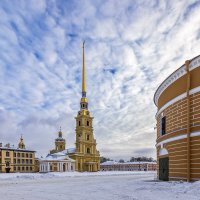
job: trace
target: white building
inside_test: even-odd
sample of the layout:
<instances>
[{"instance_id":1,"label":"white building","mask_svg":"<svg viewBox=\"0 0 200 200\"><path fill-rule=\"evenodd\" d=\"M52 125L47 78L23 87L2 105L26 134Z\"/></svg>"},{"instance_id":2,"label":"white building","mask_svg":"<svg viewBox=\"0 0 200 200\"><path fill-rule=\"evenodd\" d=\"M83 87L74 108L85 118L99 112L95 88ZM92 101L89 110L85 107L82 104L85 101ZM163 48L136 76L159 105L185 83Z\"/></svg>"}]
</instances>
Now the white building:
<instances>
[{"instance_id":1,"label":"white building","mask_svg":"<svg viewBox=\"0 0 200 200\"><path fill-rule=\"evenodd\" d=\"M139 162L129 162L121 163L114 161L107 161L105 162L100 164L100 170L103 171L155 171L156 169L157 163L155 162L147 162L143 161Z\"/></svg>"},{"instance_id":2,"label":"white building","mask_svg":"<svg viewBox=\"0 0 200 200\"><path fill-rule=\"evenodd\" d=\"M47 173L48 172L65 172L74 171L75 169L75 160L72 159L67 156L65 152L60 152L56 153L47 155L47 157L39 160L40 163L39 172Z\"/></svg>"}]
</instances>

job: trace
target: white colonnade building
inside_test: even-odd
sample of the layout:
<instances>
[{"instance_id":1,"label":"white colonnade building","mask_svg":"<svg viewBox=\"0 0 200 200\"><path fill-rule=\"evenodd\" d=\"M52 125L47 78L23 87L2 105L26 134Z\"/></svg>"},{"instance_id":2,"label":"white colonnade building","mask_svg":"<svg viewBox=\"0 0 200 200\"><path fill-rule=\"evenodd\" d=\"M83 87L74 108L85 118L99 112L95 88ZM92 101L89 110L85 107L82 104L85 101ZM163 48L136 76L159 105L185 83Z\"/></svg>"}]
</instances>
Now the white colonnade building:
<instances>
[{"instance_id":1,"label":"white colonnade building","mask_svg":"<svg viewBox=\"0 0 200 200\"><path fill-rule=\"evenodd\" d=\"M46 158L40 159L40 165L39 172L47 173L48 172L67 172L74 171L75 169L75 160L72 159L68 157L65 153L59 152L60 153L48 154Z\"/></svg>"}]
</instances>

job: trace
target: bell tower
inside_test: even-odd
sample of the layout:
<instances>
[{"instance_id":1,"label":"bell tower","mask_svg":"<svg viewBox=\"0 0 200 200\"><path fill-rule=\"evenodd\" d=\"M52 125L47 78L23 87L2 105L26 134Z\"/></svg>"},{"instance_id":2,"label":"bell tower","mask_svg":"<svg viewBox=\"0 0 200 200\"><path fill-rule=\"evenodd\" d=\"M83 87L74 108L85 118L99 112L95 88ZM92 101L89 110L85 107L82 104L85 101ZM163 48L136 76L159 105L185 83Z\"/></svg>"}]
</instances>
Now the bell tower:
<instances>
[{"instance_id":1,"label":"bell tower","mask_svg":"<svg viewBox=\"0 0 200 200\"><path fill-rule=\"evenodd\" d=\"M66 145L66 141L65 140L62 136L63 134L61 130L61 126L60 129L58 133L58 136L55 140L55 149L51 150L50 153L51 154L65 150Z\"/></svg>"},{"instance_id":2,"label":"bell tower","mask_svg":"<svg viewBox=\"0 0 200 200\"><path fill-rule=\"evenodd\" d=\"M24 141L22 136L21 134L20 140L18 146L19 149L25 149L25 146Z\"/></svg>"},{"instance_id":3,"label":"bell tower","mask_svg":"<svg viewBox=\"0 0 200 200\"><path fill-rule=\"evenodd\" d=\"M58 133L58 138L55 139L55 148L57 152L59 152L65 150L66 141L65 140L62 136L63 134L61 130L61 126L60 129Z\"/></svg>"},{"instance_id":4,"label":"bell tower","mask_svg":"<svg viewBox=\"0 0 200 200\"><path fill-rule=\"evenodd\" d=\"M76 170L79 171L99 171L100 169L100 155L96 148L97 143L94 137L93 130L93 118L90 111L88 109L88 100L86 96L86 78L85 59L85 55L84 48L85 42L83 42L82 61L83 59L82 68L82 96L80 102L80 110L77 115L76 120L76 144L75 142L76 150L76 156L74 157L76 161Z\"/></svg>"}]
</instances>

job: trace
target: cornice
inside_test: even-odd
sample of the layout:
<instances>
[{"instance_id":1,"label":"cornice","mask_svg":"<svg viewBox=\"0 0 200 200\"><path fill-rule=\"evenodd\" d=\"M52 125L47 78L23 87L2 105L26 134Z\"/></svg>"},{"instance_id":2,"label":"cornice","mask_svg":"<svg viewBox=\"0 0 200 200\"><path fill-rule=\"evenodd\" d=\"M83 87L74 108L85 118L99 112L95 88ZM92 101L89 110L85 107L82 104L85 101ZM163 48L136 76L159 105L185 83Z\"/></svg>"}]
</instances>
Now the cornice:
<instances>
[{"instance_id":1,"label":"cornice","mask_svg":"<svg viewBox=\"0 0 200 200\"><path fill-rule=\"evenodd\" d=\"M166 88L167 88L178 79L184 75L186 74L185 64L183 65L174 72L167 78L163 81L156 91L154 95L154 102L157 107L158 105L158 100L160 96ZM193 58L190 63L189 68L190 72L191 71L196 68L200 66L200 56L196 56L198 57Z\"/></svg>"}]
</instances>

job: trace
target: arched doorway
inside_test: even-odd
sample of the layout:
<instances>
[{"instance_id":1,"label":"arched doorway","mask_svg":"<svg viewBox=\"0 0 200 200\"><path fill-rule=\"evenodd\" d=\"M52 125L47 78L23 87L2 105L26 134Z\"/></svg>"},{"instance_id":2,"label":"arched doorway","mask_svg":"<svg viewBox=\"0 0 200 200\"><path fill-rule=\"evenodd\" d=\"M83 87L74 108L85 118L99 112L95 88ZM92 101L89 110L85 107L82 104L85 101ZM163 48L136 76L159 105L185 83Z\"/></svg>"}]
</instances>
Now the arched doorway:
<instances>
[{"instance_id":1,"label":"arched doorway","mask_svg":"<svg viewBox=\"0 0 200 200\"><path fill-rule=\"evenodd\" d=\"M6 162L6 173L9 173L11 168L10 167L10 162Z\"/></svg>"},{"instance_id":2,"label":"arched doorway","mask_svg":"<svg viewBox=\"0 0 200 200\"><path fill-rule=\"evenodd\" d=\"M159 152L159 157L160 155L159 162L159 180L168 181L169 179L169 160L168 153L167 149L163 148L161 148Z\"/></svg>"}]
</instances>

